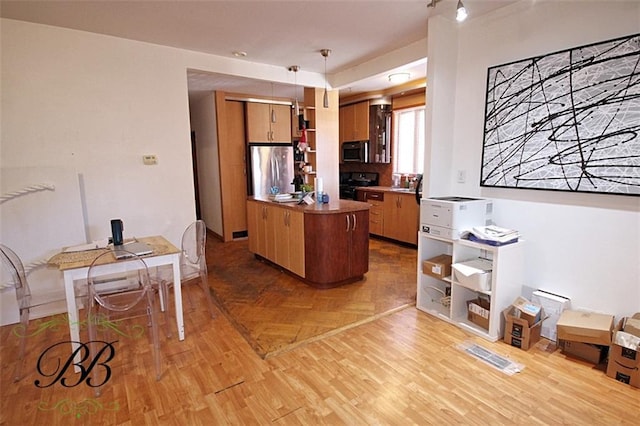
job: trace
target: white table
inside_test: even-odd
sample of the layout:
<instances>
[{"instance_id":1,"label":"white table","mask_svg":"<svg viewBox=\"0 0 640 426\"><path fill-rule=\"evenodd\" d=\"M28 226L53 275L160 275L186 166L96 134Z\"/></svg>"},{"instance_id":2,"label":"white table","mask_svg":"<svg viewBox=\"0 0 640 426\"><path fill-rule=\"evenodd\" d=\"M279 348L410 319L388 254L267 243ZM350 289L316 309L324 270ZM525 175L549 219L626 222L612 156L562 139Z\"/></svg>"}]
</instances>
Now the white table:
<instances>
[{"instance_id":1,"label":"white table","mask_svg":"<svg viewBox=\"0 0 640 426\"><path fill-rule=\"evenodd\" d=\"M76 302L75 281L87 280L89 268L94 259L104 252L103 250L93 250L86 252L78 260L78 253L59 253L49 260L49 264L55 264L63 272L70 333L72 354L80 347L80 322L78 306ZM175 314L179 340L184 340L184 326L181 289L180 258L181 252L162 236L138 238L138 240L149 244L153 249L153 253L142 258L149 268L166 265L172 265L173 273L175 308ZM127 260L116 261L114 256L113 263L109 264L111 268L100 268L105 274L116 273L123 270L122 266ZM79 373L80 353L77 353L74 359L74 370Z\"/></svg>"}]
</instances>

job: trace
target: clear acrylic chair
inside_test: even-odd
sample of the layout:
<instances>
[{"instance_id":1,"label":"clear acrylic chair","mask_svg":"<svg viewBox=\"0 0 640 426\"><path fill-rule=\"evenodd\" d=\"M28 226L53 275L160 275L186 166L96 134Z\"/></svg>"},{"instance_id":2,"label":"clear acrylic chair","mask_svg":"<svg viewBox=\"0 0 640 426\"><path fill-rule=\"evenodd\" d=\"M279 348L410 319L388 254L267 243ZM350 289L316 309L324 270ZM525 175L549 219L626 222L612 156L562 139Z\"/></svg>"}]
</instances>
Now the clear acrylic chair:
<instances>
[{"instance_id":1,"label":"clear acrylic chair","mask_svg":"<svg viewBox=\"0 0 640 426\"><path fill-rule=\"evenodd\" d=\"M19 381L22 377L22 371L24 360L26 344L26 340L29 335L28 331L31 309L49 304L58 303L66 300L64 291L51 291L32 294L26 276L23 264L21 260L17 254L7 246L0 244L0 256L2 259L2 279L0 288L10 287L15 289L16 298L19 311L20 323L13 330L13 334L20 338L20 343L18 360L14 375L14 381Z\"/></svg>"},{"instance_id":2,"label":"clear acrylic chair","mask_svg":"<svg viewBox=\"0 0 640 426\"><path fill-rule=\"evenodd\" d=\"M208 283L208 273L206 261L206 226L204 220L197 220L189 225L183 233L181 243L181 259L180 263L181 279L181 283L185 283L193 280L198 279L200 286L203 291L211 318L215 317L213 302ZM169 288L173 283L169 280L164 280L162 286L164 301L168 300Z\"/></svg>"},{"instance_id":3,"label":"clear acrylic chair","mask_svg":"<svg viewBox=\"0 0 640 426\"><path fill-rule=\"evenodd\" d=\"M142 336L145 327L150 325L153 357L156 380L161 380L161 361L158 316L155 300L155 293L146 264L142 258L132 253L121 250L128 256L113 263L113 252L107 252L96 258L88 270L88 286L87 319L91 360L103 356L101 351L105 349L105 342L112 342L109 336L99 339L98 332L115 332L119 334L116 339L122 344L126 344L127 339ZM92 368L92 385L95 389L96 396L100 395L102 386L107 380L105 369ZM132 318L147 316L145 326L134 326L131 332L124 333L125 323Z\"/></svg>"}]
</instances>

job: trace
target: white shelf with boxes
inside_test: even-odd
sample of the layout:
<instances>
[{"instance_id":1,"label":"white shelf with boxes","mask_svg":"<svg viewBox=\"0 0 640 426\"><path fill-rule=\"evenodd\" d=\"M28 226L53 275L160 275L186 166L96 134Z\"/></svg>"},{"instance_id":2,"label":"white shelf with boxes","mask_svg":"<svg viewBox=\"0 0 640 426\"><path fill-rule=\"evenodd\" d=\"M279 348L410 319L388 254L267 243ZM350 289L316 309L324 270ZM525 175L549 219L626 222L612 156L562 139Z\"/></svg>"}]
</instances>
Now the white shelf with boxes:
<instances>
[{"instance_id":1,"label":"white shelf with boxes","mask_svg":"<svg viewBox=\"0 0 640 426\"><path fill-rule=\"evenodd\" d=\"M418 245L418 282L416 308L491 341L496 341L502 338L504 327L503 311L520 295L524 277L523 241L500 246L493 246L462 239L453 240L420 231ZM466 275L461 263L474 266L477 273Z\"/></svg>"}]
</instances>

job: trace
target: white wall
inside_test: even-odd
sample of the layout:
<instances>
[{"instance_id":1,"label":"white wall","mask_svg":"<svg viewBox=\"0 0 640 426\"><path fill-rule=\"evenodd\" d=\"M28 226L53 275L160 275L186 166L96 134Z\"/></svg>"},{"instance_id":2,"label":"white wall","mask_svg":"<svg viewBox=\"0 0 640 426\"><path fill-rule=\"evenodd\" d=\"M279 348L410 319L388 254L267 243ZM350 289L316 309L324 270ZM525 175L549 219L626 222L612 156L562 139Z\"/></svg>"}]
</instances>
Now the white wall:
<instances>
[{"instance_id":1,"label":"white wall","mask_svg":"<svg viewBox=\"0 0 640 426\"><path fill-rule=\"evenodd\" d=\"M480 188L479 183L483 137L486 76L488 67L543 54L640 32L640 2L580 2L580 8L573 2L553 2L524 0L514 5L500 9L489 15L468 21L457 28L458 44L457 49L437 53L456 56L455 67L442 60L436 61L430 49L428 66L437 68L429 72L441 74L456 73L455 108L452 122L434 121L428 135L429 143L441 147L449 145L452 157L449 181L431 188L431 195L460 195L479 196L496 199L495 221L500 225L520 230L527 243L527 286L547 290L570 297L573 307L609 313L621 316L640 311L640 197L510 189ZM444 23L441 30L430 28L429 38L441 36L452 28ZM456 182L457 170L466 170L467 181L462 184ZM453 122L452 140L443 140L434 136L445 134L450 127ZM439 105L436 97L431 109L438 110ZM432 157L430 163L438 163L439 157Z\"/></svg>"},{"instance_id":2,"label":"white wall","mask_svg":"<svg viewBox=\"0 0 640 426\"><path fill-rule=\"evenodd\" d=\"M17 251L27 262L47 257L64 246L109 237L111 218L122 218L125 237L162 234L178 246L182 231L196 217L192 174L187 85L187 68L194 62L205 63L203 56L174 49L89 33L2 19L1 24L1 127L0 162L3 178L1 188L3 194L40 181L54 183L56 190L49 193L38 193L0 205L0 240ZM0 323L14 322L16 318L15 300L7 304L13 293L2 292ZM34 274L31 286L36 289L50 284L50 279L61 285L61 273L54 270L50 278L40 279ZM158 166L143 166L142 154L156 154ZM8 214L14 208L22 209L23 214ZM30 176L32 169L41 172L36 176Z\"/></svg>"},{"instance_id":3,"label":"white wall","mask_svg":"<svg viewBox=\"0 0 640 426\"><path fill-rule=\"evenodd\" d=\"M215 97L212 92L192 102L190 106L191 125L196 134L198 178L201 215L208 228L220 236L224 235L223 229L220 179L220 175Z\"/></svg>"}]
</instances>

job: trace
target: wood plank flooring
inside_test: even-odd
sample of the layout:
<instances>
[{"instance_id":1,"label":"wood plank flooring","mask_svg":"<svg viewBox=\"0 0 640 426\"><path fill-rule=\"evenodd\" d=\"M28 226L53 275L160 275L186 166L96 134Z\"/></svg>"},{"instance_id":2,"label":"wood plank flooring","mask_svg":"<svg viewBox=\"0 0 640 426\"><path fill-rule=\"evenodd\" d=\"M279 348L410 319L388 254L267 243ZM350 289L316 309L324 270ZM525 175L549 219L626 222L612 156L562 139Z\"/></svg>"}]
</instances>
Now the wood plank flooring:
<instances>
[{"instance_id":1,"label":"wood plank flooring","mask_svg":"<svg viewBox=\"0 0 640 426\"><path fill-rule=\"evenodd\" d=\"M154 380L148 339L119 339L112 374L97 401L87 384L66 387L58 383L43 389L36 387L33 381L44 378L36 372L37 359L45 348L68 338L66 326L49 329L29 339L25 376L18 384L11 381L18 341L9 325L0 328L0 425L50 424L91 424L128 425L155 424L184 425L310 425L505 424L640 424L640 390L615 381L588 363L566 357L544 340L528 351L522 351L500 342L490 343L410 307L395 313L267 359L262 359L220 312L212 321L196 285L184 285L186 341L162 337L163 373L161 381ZM508 376L461 352L456 345L466 341L472 341L524 365L524 371L513 376Z\"/></svg>"}]
</instances>

